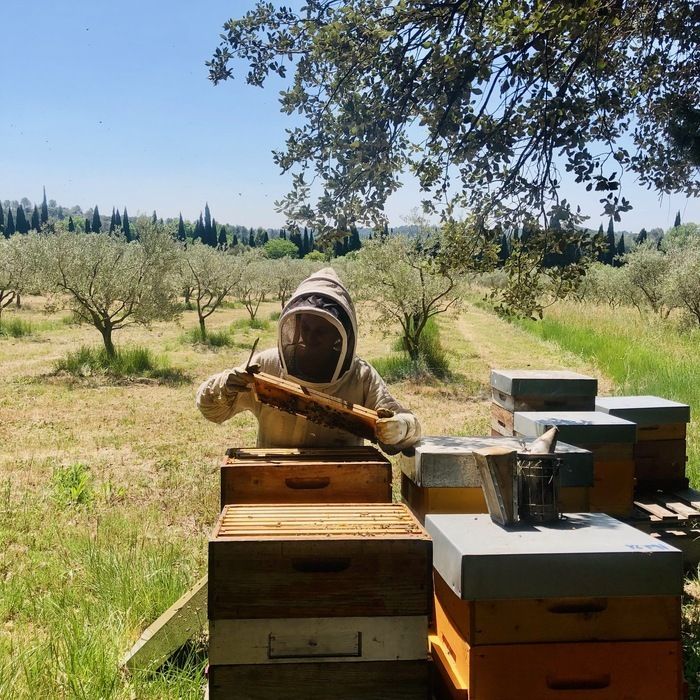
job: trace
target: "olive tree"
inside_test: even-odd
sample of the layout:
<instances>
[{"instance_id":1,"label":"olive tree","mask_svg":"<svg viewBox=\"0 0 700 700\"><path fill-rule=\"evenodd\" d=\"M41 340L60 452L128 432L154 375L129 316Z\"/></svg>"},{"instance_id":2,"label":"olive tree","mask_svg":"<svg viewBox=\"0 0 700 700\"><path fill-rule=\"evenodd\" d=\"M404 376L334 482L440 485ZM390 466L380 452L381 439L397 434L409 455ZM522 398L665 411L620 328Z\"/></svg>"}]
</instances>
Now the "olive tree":
<instances>
[{"instance_id":1,"label":"olive tree","mask_svg":"<svg viewBox=\"0 0 700 700\"><path fill-rule=\"evenodd\" d=\"M271 268L275 263L267 259L256 249L243 254L241 258L241 270L235 292L237 297L248 311L251 321L255 321L260 304L264 301L265 297L274 290L274 279L271 273Z\"/></svg>"},{"instance_id":2,"label":"olive tree","mask_svg":"<svg viewBox=\"0 0 700 700\"><path fill-rule=\"evenodd\" d=\"M669 305L679 308L685 318L691 320L694 325L700 325L700 247L696 245L673 250L669 254L669 269L665 287L665 297Z\"/></svg>"},{"instance_id":3,"label":"olive tree","mask_svg":"<svg viewBox=\"0 0 700 700\"><path fill-rule=\"evenodd\" d=\"M37 266L35 255L37 236L36 232L24 235L16 234L7 239L0 237L0 317L3 310L13 301L17 301L21 293L35 281Z\"/></svg>"},{"instance_id":4,"label":"olive tree","mask_svg":"<svg viewBox=\"0 0 700 700\"><path fill-rule=\"evenodd\" d=\"M675 303L668 297L668 279L672 260L670 256L658 249L654 243L644 243L639 245L632 251L623 256L624 267L621 268L631 288L639 294L644 304L654 312L664 317L668 317Z\"/></svg>"},{"instance_id":5,"label":"olive tree","mask_svg":"<svg viewBox=\"0 0 700 700\"><path fill-rule=\"evenodd\" d=\"M116 352L112 336L114 331L136 323L148 325L152 321L170 319L176 315L178 250L171 234L155 224L145 223L140 227L138 241L127 242L123 235L91 234L63 231L41 237L42 268L47 282L54 291L67 296L70 307L79 319L94 326L100 333L108 356L113 357Z\"/></svg>"},{"instance_id":6,"label":"olive tree","mask_svg":"<svg viewBox=\"0 0 700 700\"><path fill-rule=\"evenodd\" d=\"M269 269L275 288L276 295L282 307L284 307L292 293L301 282L303 280L315 270L319 268L319 264L309 260L304 259L300 260L286 257L270 262Z\"/></svg>"},{"instance_id":7,"label":"olive tree","mask_svg":"<svg viewBox=\"0 0 700 700\"><path fill-rule=\"evenodd\" d=\"M195 300L201 338L206 339L207 334L205 322L233 291L239 283L243 268L241 256L227 254L200 242L195 241L182 252L181 263L182 286L190 290L190 300Z\"/></svg>"},{"instance_id":8,"label":"olive tree","mask_svg":"<svg viewBox=\"0 0 700 700\"><path fill-rule=\"evenodd\" d=\"M456 305L460 297L459 276L442 265L436 251L437 241L427 237L412 239L402 236L392 236L383 240L377 239L366 242L348 267L348 281L354 291L357 299L370 302L379 312L380 324L398 323L401 328L403 346L412 360L418 360L420 353L420 338L428 320Z\"/></svg>"}]
</instances>

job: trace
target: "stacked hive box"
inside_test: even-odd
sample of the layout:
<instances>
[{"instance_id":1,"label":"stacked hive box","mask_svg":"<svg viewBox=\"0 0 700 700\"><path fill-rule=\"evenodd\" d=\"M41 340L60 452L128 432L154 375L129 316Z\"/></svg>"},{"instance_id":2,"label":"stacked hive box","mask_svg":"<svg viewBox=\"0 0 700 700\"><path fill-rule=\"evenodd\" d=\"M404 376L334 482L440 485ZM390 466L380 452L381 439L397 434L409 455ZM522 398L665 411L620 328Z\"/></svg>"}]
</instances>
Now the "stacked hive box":
<instances>
[{"instance_id":1,"label":"stacked hive box","mask_svg":"<svg viewBox=\"0 0 700 700\"><path fill-rule=\"evenodd\" d=\"M492 370L491 375L492 402L491 406L492 420L492 435L514 436L514 413L520 411L593 411L597 389L597 379L568 371L546 370L517 370Z\"/></svg>"},{"instance_id":2,"label":"stacked hive box","mask_svg":"<svg viewBox=\"0 0 700 700\"><path fill-rule=\"evenodd\" d=\"M637 442L634 447L635 473L638 491L642 492L650 490L687 488L688 482L685 474L686 462L686 426L690 419L690 406L653 396L625 396L623 397L597 397L596 402L596 410L634 422L637 426Z\"/></svg>"},{"instance_id":3,"label":"stacked hive box","mask_svg":"<svg viewBox=\"0 0 700 700\"><path fill-rule=\"evenodd\" d=\"M481 481L473 454L474 450L499 445L519 449L533 440L508 437L426 437L414 446L414 455L402 455L399 461L401 472L401 489L403 501L410 507L418 519L423 522L427 513L484 513L488 512L481 485ZM560 442L555 450L562 458L560 501L561 508L569 513L588 510L588 490L593 484L593 456L589 451Z\"/></svg>"},{"instance_id":4,"label":"stacked hive box","mask_svg":"<svg viewBox=\"0 0 700 700\"><path fill-rule=\"evenodd\" d=\"M604 514L574 514L553 526L531 526L525 529L499 527L484 515L428 515L425 526L433 539L435 573L436 634L430 640L442 697L465 700L558 700L578 698L653 700L681 700L683 690L680 633L680 597L682 589L682 555L678 550Z\"/></svg>"},{"instance_id":5,"label":"stacked hive box","mask_svg":"<svg viewBox=\"0 0 700 700\"><path fill-rule=\"evenodd\" d=\"M221 507L230 504L259 503L348 503L391 502L391 463L376 448L359 446L340 448L313 448L285 449L259 448L230 449L221 468Z\"/></svg>"},{"instance_id":6,"label":"stacked hive box","mask_svg":"<svg viewBox=\"0 0 700 700\"><path fill-rule=\"evenodd\" d=\"M404 505L396 504L226 505L209 543L209 618L210 622L209 689L211 700L226 698L265 700L338 698L342 700L403 698L426 700L430 689L427 655L427 618L432 598L431 576L432 558L430 538Z\"/></svg>"},{"instance_id":7,"label":"stacked hive box","mask_svg":"<svg viewBox=\"0 0 700 700\"><path fill-rule=\"evenodd\" d=\"M563 411L559 412L516 412L514 419L515 432L517 436L538 437L554 425L559 429L559 439L568 443L592 451L594 461L594 483L589 492L589 510L627 518L632 512L634 489L634 462L633 451L636 438L636 425L632 422L601 412Z\"/></svg>"}]
</instances>

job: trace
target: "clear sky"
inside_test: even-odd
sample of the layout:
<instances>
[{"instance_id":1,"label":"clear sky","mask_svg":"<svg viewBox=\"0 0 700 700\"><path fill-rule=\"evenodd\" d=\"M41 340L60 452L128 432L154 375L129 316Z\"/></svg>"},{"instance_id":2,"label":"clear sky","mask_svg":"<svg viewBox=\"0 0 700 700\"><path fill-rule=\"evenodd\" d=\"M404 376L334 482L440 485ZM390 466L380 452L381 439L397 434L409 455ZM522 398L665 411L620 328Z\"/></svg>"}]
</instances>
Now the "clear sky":
<instances>
[{"instance_id":1,"label":"clear sky","mask_svg":"<svg viewBox=\"0 0 700 700\"><path fill-rule=\"evenodd\" d=\"M40 203L44 184L49 198L65 206L99 207L101 214L126 206L130 215L155 211L164 218L179 215L194 220L208 200L214 219L223 223L270 227L283 225L283 217L274 211L273 202L285 193L290 183L272 163L271 150L282 146L288 118L278 112L279 83L259 90L238 79L214 86L209 82L204 64L217 45L223 22L253 6L252 0L220 0L152 2L89 0L3 0L0 51L0 82L5 100L0 115L0 200L27 198ZM669 227L679 209L683 220L700 222L700 200L689 201L680 196L659 198L654 194L634 187L629 176L624 193L636 207L615 228L635 231L642 227ZM392 226L400 225L422 197L410 184L391 199L386 209ZM567 189L561 193L571 201L580 201L593 229L601 222L598 197Z\"/></svg>"}]
</instances>

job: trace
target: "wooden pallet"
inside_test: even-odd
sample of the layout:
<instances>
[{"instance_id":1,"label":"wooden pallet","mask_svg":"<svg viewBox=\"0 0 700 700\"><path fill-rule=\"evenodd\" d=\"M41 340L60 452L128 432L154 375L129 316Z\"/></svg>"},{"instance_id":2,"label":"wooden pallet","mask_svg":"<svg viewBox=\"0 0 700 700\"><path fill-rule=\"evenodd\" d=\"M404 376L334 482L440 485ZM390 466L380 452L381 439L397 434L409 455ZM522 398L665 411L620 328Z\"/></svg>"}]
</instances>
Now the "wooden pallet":
<instances>
[{"instance_id":1,"label":"wooden pallet","mask_svg":"<svg viewBox=\"0 0 700 700\"><path fill-rule=\"evenodd\" d=\"M688 530L700 528L700 492L690 488L666 491L649 492L635 495L634 508L629 523L637 527L648 531L663 530Z\"/></svg>"}]
</instances>

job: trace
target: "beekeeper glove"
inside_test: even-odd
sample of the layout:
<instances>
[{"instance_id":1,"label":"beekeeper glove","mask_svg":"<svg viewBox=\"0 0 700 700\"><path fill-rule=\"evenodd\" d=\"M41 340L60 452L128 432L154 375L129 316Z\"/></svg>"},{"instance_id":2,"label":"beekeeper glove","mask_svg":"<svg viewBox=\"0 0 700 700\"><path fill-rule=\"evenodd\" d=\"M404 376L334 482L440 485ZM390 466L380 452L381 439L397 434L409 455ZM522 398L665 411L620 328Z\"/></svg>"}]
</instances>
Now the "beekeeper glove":
<instances>
[{"instance_id":1,"label":"beekeeper glove","mask_svg":"<svg viewBox=\"0 0 700 700\"><path fill-rule=\"evenodd\" d=\"M385 409L378 409L379 418L376 424L376 435L379 442L385 445L397 445L405 441L408 436L411 427L408 415L399 414L395 414Z\"/></svg>"},{"instance_id":2,"label":"beekeeper glove","mask_svg":"<svg viewBox=\"0 0 700 700\"><path fill-rule=\"evenodd\" d=\"M254 373L240 368L234 368L229 374L226 380L225 387L228 394L233 394L250 391L252 385L254 380ZM259 369L259 366L252 366L248 369L252 370Z\"/></svg>"}]
</instances>

